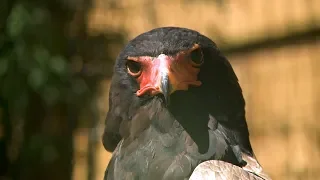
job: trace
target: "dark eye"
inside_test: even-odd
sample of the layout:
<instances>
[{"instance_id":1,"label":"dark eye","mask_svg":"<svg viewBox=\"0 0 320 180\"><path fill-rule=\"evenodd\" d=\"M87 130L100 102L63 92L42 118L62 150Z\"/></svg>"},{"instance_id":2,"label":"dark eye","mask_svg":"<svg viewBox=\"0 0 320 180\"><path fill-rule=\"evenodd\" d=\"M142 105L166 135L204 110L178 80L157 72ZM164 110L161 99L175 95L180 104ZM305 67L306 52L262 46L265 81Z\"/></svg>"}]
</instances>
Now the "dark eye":
<instances>
[{"instance_id":1,"label":"dark eye","mask_svg":"<svg viewBox=\"0 0 320 180\"><path fill-rule=\"evenodd\" d=\"M203 54L201 49L200 48L198 48L194 50L190 53L191 62L192 60L193 64L193 65L198 66L200 66L203 62Z\"/></svg>"},{"instance_id":2,"label":"dark eye","mask_svg":"<svg viewBox=\"0 0 320 180\"><path fill-rule=\"evenodd\" d=\"M141 73L141 64L138 62L130 60L128 60L126 65L127 67L128 73L131 74L131 75L136 77L140 75Z\"/></svg>"}]
</instances>

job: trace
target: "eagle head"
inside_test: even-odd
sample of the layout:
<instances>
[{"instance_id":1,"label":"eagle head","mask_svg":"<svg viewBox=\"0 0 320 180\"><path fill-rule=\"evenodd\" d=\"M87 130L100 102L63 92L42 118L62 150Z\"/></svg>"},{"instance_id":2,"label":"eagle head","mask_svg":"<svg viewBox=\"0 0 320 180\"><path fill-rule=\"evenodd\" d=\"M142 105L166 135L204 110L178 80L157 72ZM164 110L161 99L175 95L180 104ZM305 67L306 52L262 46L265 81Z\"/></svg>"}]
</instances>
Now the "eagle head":
<instances>
[{"instance_id":1,"label":"eagle head","mask_svg":"<svg viewBox=\"0 0 320 180\"><path fill-rule=\"evenodd\" d=\"M238 80L230 64L227 60L221 53L214 42L207 37L196 31L184 28L174 27L162 27L143 33L130 41L119 55L116 61L112 78L109 99L109 111L107 115L106 124L103 140L104 145L107 150L113 151L117 144L129 130L133 123L131 119L138 114L139 109L154 101L161 102L161 105L150 107L154 113L160 108L166 108L173 117L179 121L198 143L200 149L207 150L207 140L202 133L197 132L207 128L209 112L214 116L224 119L233 118L232 116L244 116L244 101ZM240 121L242 126L247 127L245 122ZM144 124L140 120L139 124ZM228 125L232 126L232 122Z\"/></svg>"}]
</instances>

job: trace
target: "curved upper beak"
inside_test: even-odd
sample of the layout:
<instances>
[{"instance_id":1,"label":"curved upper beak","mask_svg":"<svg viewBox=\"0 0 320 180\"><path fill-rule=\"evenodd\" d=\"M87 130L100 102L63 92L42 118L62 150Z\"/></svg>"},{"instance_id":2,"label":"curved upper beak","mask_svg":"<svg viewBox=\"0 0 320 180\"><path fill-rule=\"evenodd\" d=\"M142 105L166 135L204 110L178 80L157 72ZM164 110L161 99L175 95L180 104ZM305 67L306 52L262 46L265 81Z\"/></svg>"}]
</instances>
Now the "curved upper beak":
<instances>
[{"instance_id":1,"label":"curved upper beak","mask_svg":"<svg viewBox=\"0 0 320 180\"><path fill-rule=\"evenodd\" d=\"M144 67L145 67L145 71L138 79L138 80L140 84L140 90L137 91L137 95L140 96L146 93L148 93L151 95L155 95L162 94L164 97L165 103L168 105L170 101L170 96L174 91L174 84L172 81L172 77L173 79L172 73L170 70L172 64L173 58L162 54L157 57L152 59L148 59L148 60Z\"/></svg>"},{"instance_id":2,"label":"curved upper beak","mask_svg":"<svg viewBox=\"0 0 320 180\"><path fill-rule=\"evenodd\" d=\"M170 95L172 91L172 85L171 85L168 73L164 72L161 72L160 86L160 90L162 93L164 97L165 101L165 102L168 106L170 102Z\"/></svg>"},{"instance_id":3,"label":"curved upper beak","mask_svg":"<svg viewBox=\"0 0 320 180\"><path fill-rule=\"evenodd\" d=\"M159 56L154 58L150 57L139 57L138 60L139 62L143 63L143 70L141 74L137 79L140 86L140 89L135 93L139 96L146 94L154 95L163 94L167 106L170 102L170 95L178 90L188 90L190 85L195 86L200 86L201 82L197 80L197 75L200 70L197 68L193 67L189 60L184 57L185 56L179 55L175 56L171 56L160 54Z\"/></svg>"}]
</instances>

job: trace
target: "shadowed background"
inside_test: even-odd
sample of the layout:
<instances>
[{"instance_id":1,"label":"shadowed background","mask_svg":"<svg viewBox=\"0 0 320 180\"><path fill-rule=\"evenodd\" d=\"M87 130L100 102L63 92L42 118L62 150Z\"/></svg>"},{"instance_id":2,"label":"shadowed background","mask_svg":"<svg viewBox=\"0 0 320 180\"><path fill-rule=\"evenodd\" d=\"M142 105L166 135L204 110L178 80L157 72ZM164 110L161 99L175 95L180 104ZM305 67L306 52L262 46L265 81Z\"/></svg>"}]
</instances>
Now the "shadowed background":
<instances>
[{"instance_id":1,"label":"shadowed background","mask_svg":"<svg viewBox=\"0 0 320 180\"><path fill-rule=\"evenodd\" d=\"M194 29L214 40L231 62L240 81L246 101L247 119L253 148L259 161L273 179L294 180L315 180L320 174L320 126L317 120L320 108L320 2L315 0L145 0L1 0L0 6L0 179L21 179L102 180L111 153L104 150L101 141L105 118L108 107L108 89L114 60L127 41L141 33L160 26L180 26Z\"/></svg>"}]
</instances>

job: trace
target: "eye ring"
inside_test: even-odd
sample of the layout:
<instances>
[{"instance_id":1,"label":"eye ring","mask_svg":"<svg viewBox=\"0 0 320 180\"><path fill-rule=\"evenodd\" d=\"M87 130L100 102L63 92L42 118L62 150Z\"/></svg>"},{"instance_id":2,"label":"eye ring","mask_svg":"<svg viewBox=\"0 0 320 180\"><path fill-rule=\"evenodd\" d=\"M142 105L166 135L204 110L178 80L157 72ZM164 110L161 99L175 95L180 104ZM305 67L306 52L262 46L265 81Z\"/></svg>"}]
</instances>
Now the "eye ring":
<instances>
[{"instance_id":1,"label":"eye ring","mask_svg":"<svg viewBox=\"0 0 320 180\"><path fill-rule=\"evenodd\" d=\"M189 57L190 55L190 60L193 66L198 67L199 67L203 64L204 60L203 57L203 53L201 49L202 48L198 48L190 52Z\"/></svg>"},{"instance_id":2,"label":"eye ring","mask_svg":"<svg viewBox=\"0 0 320 180\"><path fill-rule=\"evenodd\" d=\"M136 77L140 76L142 71L141 70L142 68L140 63L136 61L130 60L128 60L126 64L127 69L128 73L134 77Z\"/></svg>"}]
</instances>

